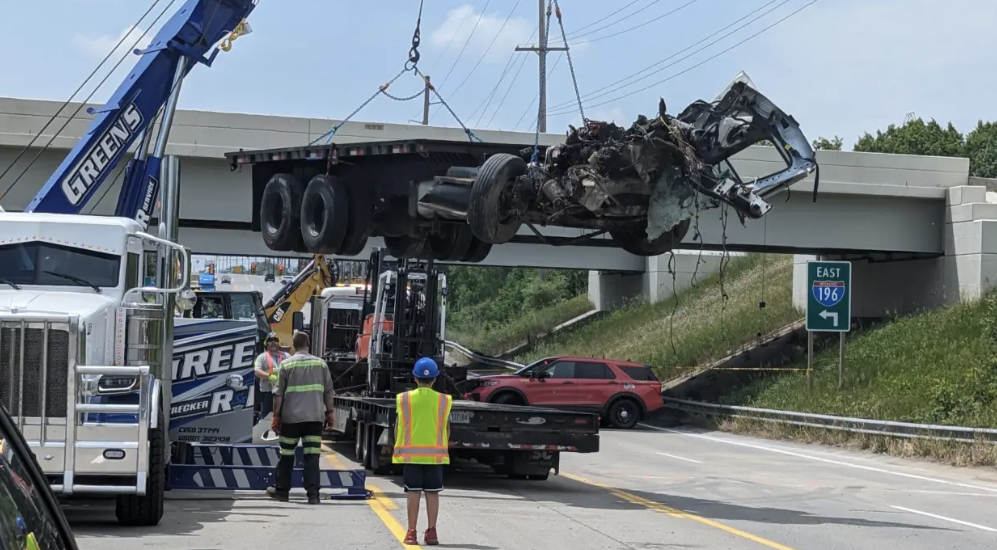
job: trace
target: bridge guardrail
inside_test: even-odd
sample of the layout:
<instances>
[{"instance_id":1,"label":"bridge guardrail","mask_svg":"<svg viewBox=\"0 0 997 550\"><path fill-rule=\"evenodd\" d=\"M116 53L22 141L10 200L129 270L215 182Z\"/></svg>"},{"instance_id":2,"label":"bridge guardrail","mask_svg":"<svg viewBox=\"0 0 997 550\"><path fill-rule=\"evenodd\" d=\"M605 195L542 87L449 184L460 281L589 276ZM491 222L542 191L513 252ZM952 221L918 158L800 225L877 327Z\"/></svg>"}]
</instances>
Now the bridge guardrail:
<instances>
[{"instance_id":1,"label":"bridge guardrail","mask_svg":"<svg viewBox=\"0 0 997 550\"><path fill-rule=\"evenodd\" d=\"M668 397L664 397L666 407L686 412L711 416L725 416L797 426L838 430L848 432L910 438L973 443L981 442L997 444L997 429L980 428L910 423L778 410L719 404Z\"/></svg>"},{"instance_id":2,"label":"bridge guardrail","mask_svg":"<svg viewBox=\"0 0 997 550\"><path fill-rule=\"evenodd\" d=\"M475 362L485 365L512 370L517 370L525 366L515 362L481 354L470 349L455 342L449 341L444 341L445 346L458 352Z\"/></svg>"}]
</instances>

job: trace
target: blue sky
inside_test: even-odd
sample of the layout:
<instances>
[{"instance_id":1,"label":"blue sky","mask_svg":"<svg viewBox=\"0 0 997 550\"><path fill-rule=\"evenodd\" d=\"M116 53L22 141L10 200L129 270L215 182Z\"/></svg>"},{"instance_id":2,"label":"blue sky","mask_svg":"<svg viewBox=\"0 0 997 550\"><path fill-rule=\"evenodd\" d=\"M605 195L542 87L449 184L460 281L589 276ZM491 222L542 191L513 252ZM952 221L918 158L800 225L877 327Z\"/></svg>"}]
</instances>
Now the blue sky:
<instances>
[{"instance_id":1,"label":"blue sky","mask_svg":"<svg viewBox=\"0 0 997 550\"><path fill-rule=\"evenodd\" d=\"M720 53L812 0L638 0L615 15L609 15L633 1L560 0L587 116L627 123L639 112L653 113L661 95L675 114L695 98L711 99L740 70L745 70L763 92L798 119L809 137L840 135L850 144L863 132L902 122L908 113L955 123L966 132L980 119L997 120L994 96L997 61L997 3L990 0L820 0L784 22L729 52ZM329 118L344 117L403 67L418 7L418 0L345 1L337 0L261 0L250 20L254 33L241 39L210 68L198 67L184 85L181 108ZM420 67L431 76L454 109L471 127L530 131L536 115L537 55L513 52L514 45L529 43L537 23L537 0L425 0ZM0 82L0 96L65 100L124 33L142 34L130 28L149 5L148 0L1 0L0 51L7 52ZM548 132L558 132L579 121L566 60L561 59L550 78ZM379 96L355 120L404 123L421 117L421 100L402 104ZM391 88L399 96L418 92L420 82L407 74ZM431 124L452 126L455 122L445 110L433 107ZM731 34L745 22L734 23L760 8L758 20ZM105 100L114 86L98 90L93 101ZM624 79L658 62L656 66L629 80ZM115 87L126 71L110 78ZM732 23L729 30L707 37ZM549 67L559 56L550 54Z\"/></svg>"}]
</instances>

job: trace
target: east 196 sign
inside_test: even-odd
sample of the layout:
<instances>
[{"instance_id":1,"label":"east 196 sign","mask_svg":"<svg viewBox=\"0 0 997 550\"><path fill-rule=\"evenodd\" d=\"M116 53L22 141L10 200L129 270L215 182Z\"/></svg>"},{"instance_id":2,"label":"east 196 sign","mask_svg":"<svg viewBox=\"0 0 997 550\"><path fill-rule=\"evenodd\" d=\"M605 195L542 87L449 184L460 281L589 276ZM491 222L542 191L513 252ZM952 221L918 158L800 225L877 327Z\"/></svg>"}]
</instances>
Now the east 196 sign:
<instances>
[{"instance_id":1,"label":"east 196 sign","mask_svg":"<svg viewBox=\"0 0 997 550\"><path fill-rule=\"evenodd\" d=\"M813 332L849 332L851 313L851 263L843 261L812 261L807 263L808 278L807 285L809 291L806 315L806 330Z\"/></svg>"}]
</instances>

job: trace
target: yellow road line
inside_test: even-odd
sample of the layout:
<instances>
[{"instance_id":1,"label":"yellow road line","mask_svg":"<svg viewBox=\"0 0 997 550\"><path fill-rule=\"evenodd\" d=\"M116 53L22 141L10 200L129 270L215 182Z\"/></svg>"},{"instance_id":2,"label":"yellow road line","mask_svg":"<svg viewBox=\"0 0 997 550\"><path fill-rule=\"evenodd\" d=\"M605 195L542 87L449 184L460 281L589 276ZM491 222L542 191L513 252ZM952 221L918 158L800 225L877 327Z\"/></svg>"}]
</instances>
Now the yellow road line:
<instances>
[{"instance_id":1,"label":"yellow road line","mask_svg":"<svg viewBox=\"0 0 997 550\"><path fill-rule=\"evenodd\" d=\"M367 482L367 488L373 491L375 497L367 500L368 505L382 522L395 537L402 546L407 549L421 549L421 545L408 545L404 544L404 539L406 535L406 530L394 517L389 510L397 510L398 506L389 498L385 494L381 489ZM323 445L324 449L328 453L323 455L332 467L335 469L345 470L350 469L342 462L334 451Z\"/></svg>"},{"instance_id":2,"label":"yellow road line","mask_svg":"<svg viewBox=\"0 0 997 550\"><path fill-rule=\"evenodd\" d=\"M794 550L793 548L774 542L703 517L692 514L646 499L625 491L602 484L574 475L565 473L559 475L578 482L601 488L606 490L615 496L629 502L676 518L687 519L718 529L725 532L757 543L776 550Z\"/></svg>"}]
</instances>

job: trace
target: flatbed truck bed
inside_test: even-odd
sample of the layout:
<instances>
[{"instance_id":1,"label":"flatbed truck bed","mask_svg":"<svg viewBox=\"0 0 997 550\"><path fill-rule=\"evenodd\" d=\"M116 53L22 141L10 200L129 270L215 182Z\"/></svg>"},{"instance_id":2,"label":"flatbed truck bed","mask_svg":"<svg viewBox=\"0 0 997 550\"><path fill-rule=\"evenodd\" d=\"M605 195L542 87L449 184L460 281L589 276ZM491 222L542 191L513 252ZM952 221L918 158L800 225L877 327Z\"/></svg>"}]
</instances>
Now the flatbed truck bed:
<instances>
[{"instance_id":1,"label":"flatbed truck bed","mask_svg":"<svg viewBox=\"0 0 997 550\"><path fill-rule=\"evenodd\" d=\"M593 414L538 407L485 403L455 398L451 411L450 454L452 458L472 460L490 466L498 473L503 473L513 478L546 479L552 468L557 474L561 452L593 453L599 450L599 418ZM354 437L356 459L376 475L383 475L394 471L391 461L396 415L396 399L346 396L335 396L334 432Z\"/></svg>"}]
</instances>

